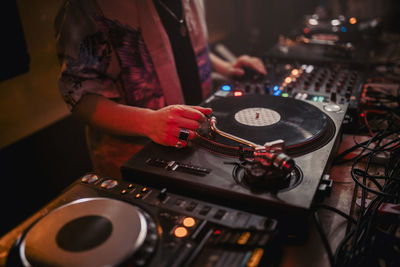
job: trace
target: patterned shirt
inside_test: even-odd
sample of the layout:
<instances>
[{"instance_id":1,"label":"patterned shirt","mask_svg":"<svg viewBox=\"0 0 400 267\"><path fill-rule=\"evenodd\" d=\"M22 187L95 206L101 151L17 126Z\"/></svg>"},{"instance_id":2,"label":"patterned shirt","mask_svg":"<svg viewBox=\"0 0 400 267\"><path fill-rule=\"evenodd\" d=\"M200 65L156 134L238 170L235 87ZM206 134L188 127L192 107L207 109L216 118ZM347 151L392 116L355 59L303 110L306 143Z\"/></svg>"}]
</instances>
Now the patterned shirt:
<instances>
[{"instance_id":1,"label":"patterned shirt","mask_svg":"<svg viewBox=\"0 0 400 267\"><path fill-rule=\"evenodd\" d=\"M184 103L182 91L177 73L172 50L167 34L164 29L152 0L66 0L63 5L55 21L57 49L62 68L59 80L59 89L62 96L71 110L85 94L98 94L123 104L154 109L158 109L167 105ZM88 144L95 170L109 176L115 176L119 174L119 166L141 148L145 142L143 138L137 137L122 137L107 135L96 129L88 128ZM211 82L210 77L211 71L203 2L199 0L182 0L183 12L196 59L201 84L203 99L210 93ZM109 168L114 168L112 172L102 171Z\"/></svg>"}]
</instances>

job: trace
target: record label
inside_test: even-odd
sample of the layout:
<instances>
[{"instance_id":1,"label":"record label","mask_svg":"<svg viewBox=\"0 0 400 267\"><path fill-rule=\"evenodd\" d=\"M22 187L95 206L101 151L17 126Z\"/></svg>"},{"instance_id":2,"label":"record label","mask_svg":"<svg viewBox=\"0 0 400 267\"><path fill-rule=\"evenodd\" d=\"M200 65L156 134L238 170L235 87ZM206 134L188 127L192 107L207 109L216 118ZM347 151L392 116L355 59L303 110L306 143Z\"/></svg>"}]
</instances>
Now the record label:
<instances>
[{"instance_id":1,"label":"record label","mask_svg":"<svg viewBox=\"0 0 400 267\"><path fill-rule=\"evenodd\" d=\"M259 126L257 127L268 126L274 124L280 121L281 117L278 112L275 111L270 109L259 107L255 107L253 108L248 108L238 111L234 116L235 120L240 123L247 126Z\"/></svg>"}]
</instances>

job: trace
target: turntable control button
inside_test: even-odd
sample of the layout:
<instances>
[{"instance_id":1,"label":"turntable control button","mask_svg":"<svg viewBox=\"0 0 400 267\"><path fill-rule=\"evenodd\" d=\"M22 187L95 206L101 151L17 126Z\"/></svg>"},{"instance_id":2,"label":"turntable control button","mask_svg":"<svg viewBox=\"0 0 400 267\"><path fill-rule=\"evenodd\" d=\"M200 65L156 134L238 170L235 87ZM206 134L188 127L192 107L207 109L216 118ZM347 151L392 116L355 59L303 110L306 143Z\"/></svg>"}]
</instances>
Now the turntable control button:
<instances>
[{"instance_id":1,"label":"turntable control button","mask_svg":"<svg viewBox=\"0 0 400 267\"><path fill-rule=\"evenodd\" d=\"M226 210L219 209L215 214L214 217L216 219L221 220L224 216L226 214Z\"/></svg>"},{"instance_id":2,"label":"turntable control button","mask_svg":"<svg viewBox=\"0 0 400 267\"><path fill-rule=\"evenodd\" d=\"M199 214L204 216L208 214L210 212L211 208L211 206L205 206L200 210Z\"/></svg>"},{"instance_id":3,"label":"turntable control button","mask_svg":"<svg viewBox=\"0 0 400 267\"><path fill-rule=\"evenodd\" d=\"M329 112L338 112L342 110L342 109L339 105L335 104L331 103L333 104L328 104L324 106L324 110L328 111Z\"/></svg>"},{"instance_id":4,"label":"turntable control button","mask_svg":"<svg viewBox=\"0 0 400 267\"><path fill-rule=\"evenodd\" d=\"M265 223L265 228L266 230L271 232L276 230L278 223L279 222L275 219L271 219L269 218L265 221L264 225Z\"/></svg>"},{"instance_id":5,"label":"turntable control button","mask_svg":"<svg viewBox=\"0 0 400 267\"><path fill-rule=\"evenodd\" d=\"M137 199L141 199L143 196L143 195L139 193L135 195L136 200Z\"/></svg>"},{"instance_id":6,"label":"turntable control button","mask_svg":"<svg viewBox=\"0 0 400 267\"><path fill-rule=\"evenodd\" d=\"M128 187L128 189L131 189L135 186L133 184L129 184Z\"/></svg>"},{"instance_id":7,"label":"turntable control button","mask_svg":"<svg viewBox=\"0 0 400 267\"><path fill-rule=\"evenodd\" d=\"M167 189L165 188L163 188L159 193L157 196L157 197L160 201L164 201L168 196L167 193Z\"/></svg>"},{"instance_id":8,"label":"turntable control button","mask_svg":"<svg viewBox=\"0 0 400 267\"><path fill-rule=\"evenodd\" d=\"M92 183L97 182L95 181L99 180L99 176L95 174L89 174L85 175L83 178L82 176L81 182L86 183L90 183L88 184Z\"/></svg>"},{"instance_id":9,"label":"turntable control button","mask_svg":"<svg viewBox=\"0 0 400 267\"><path fill-rule=\"evenodd\" d=\"M192 211L196 208L198 204L195 202L190 202L189 204L185 209L188 211Z\"/></svg>"},{"instance_id":10,"label":"turntable control button","mask_svg":"<svg viewBox=\"0 0 400 267\"><path fill-rule=\"evenodd\" d=\"M122 189L124 190L121 190L121 194L124 195L128 192L126 189Z\"/></svg>"},{"instance_id":11,"label":"turntable control button","mask_svg":"<svg viewBox=\"0 0 400 267\"><path fill-rule=\"evenodd\" d=\"M104 181L101 185L101 188L107 189L111 189L118 185L118 182L115 180L108 180Z\"/></svg>"},{"instance_id":12,"label":"turntable control button","mask_svg":"<svg viewBox=\"0 0 400 267\"><path fill-rule=\"evenodd\" d=\"M175 206L183 207L186 202L185 201L185 200L178 198L175 202Z\"/></svg>"}]
</instances>

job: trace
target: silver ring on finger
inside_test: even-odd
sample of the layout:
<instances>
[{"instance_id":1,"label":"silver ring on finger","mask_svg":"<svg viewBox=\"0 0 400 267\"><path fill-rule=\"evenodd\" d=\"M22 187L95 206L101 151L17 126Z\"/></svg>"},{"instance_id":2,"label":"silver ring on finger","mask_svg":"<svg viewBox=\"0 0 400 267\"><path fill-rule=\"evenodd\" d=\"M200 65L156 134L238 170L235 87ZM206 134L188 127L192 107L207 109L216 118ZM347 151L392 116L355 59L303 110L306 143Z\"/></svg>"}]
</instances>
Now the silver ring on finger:
<instances>
[{"instance_id":1,"label":"silver ring on finger","mask_svg":"<svg viewBox=\"0 0 400 267\"><path fill-rule=\"evenodd\" d=\"M189 138L189 130L184 128L182 128L179 133L178 138L180 140L187 142Z\"/></svg>"}]
</instances>

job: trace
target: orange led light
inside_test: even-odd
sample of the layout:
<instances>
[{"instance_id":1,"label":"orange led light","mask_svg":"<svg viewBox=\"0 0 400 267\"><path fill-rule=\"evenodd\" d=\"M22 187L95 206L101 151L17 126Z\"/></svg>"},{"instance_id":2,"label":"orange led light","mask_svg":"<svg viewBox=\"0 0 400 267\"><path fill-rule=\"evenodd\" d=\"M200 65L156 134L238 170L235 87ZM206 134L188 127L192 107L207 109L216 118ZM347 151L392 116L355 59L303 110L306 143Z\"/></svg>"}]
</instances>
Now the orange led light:
<instances>
[{"instance_id":1,"label":"orange led light","mask_svg":"<svg viewBox=\"0 0 400 267\"><path fill-rule=\"evenodd\" d=\"M183 224L184 226L189 228L194 226L196 223L195 219L191 217L187 217L183 220Z\"/></svg>"},{"instance_id":2,"label":"orange led light","mask_svg":"<svg viewBox=\"0 0 400 267\"><path fill-rule=\"evenodd\" d=\"M357 19L355 17L351 17L349 20L349 23L352 24L356 24L357 23Z\"/></svg>"},{"instance_id":3,"label":"orange led light","mask_svg":"<svg viewBox=\"0 0 400 267\"><path fill-rule=\"evenodd\" d=\"M297 69L293 69L291 72L291 73L293 76L297 76L299 74L299 70Z\"/></svg>"},{"instance_id":4,"label":"orange led light","mask_svg":"<svg viewBox=\"0 0 400 267\"><path fill-rule=\"evenodd\" d=\"M186 228L184 227L177 227L174 232L174 235L178 238L182 238L186 236L187 236L188 232Z\"/></svg>"},{"instance_id":5,"label":"orange led light","mask_svg":"<svg viewBox=\"0 0 400 267\"><path fill-rule=\"evenodd\" d=\"M292 78L290 77L286 77L284 81L287 85L288 84L292 82Z\"/></svg>"}]
</instances>

